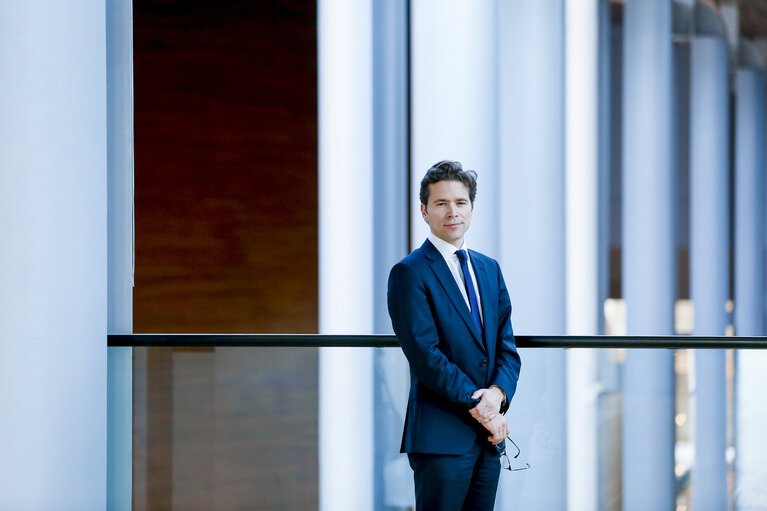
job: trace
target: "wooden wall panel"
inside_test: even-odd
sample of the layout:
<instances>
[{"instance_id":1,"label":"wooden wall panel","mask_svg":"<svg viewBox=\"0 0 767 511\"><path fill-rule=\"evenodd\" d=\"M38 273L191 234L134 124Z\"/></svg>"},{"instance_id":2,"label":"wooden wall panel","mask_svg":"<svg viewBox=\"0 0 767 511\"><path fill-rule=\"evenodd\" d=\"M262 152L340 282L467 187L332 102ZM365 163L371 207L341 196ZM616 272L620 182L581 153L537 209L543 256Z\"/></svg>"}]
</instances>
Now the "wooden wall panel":
<instances>
[{"instance_id":1,"label":"wooden wall panel","mask_svg":"<svg viewBox=\"0 0 767 511\"><path fill-rule=\"evenodd\" d=\"M135 0L134 5L135 156L136 267L134 298L134 332L317 333L317 180L316 3L301 1L265 1ZM316 349L252 349L230 350L136 350L134 390L134 509L317 509Z\"/></svg>"}]
</instances>

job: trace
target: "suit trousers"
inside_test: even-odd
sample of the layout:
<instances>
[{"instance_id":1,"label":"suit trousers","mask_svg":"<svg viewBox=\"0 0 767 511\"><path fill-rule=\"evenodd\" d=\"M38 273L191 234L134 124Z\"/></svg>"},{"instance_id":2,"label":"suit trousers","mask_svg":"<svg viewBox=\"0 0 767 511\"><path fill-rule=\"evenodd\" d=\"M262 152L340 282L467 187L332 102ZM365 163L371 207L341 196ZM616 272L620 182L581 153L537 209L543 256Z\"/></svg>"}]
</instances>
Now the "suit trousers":
<instances>
[{"instance_id":1,"label":"suit trousers","mask_svg":"<svg viewBox=\"0 0 767 511\"><path fill-rule=\"evenodd\" d=\"M479 434L477 440L468 453L457 455L444 455L408 453L409 462L414 473L416 500L416 511L493 511L500 471L499 452Z\"/></svg>"}]
</instances>

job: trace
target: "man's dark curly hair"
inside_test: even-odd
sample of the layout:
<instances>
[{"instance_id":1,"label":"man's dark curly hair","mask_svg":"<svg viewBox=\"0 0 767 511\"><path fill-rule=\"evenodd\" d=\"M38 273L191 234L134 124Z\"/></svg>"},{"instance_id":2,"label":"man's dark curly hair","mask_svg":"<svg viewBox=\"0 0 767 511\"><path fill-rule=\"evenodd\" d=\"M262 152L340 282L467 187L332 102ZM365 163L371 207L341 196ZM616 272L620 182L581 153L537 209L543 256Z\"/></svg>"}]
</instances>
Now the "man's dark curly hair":
<instances>
[{"instance_id":1,"label":"man's dark curly hair","mask_svg":"<svg viewBox=\"0 0 767 511\"><path fill-rule=\"evenodd\" d=\"M444 160L433 165L427 172L421 181L419 198L422 204L427 205L430 193L430 185L442 181L452 180L461 182L466 186L469 192L469 198L473 207L476 194L477 184L477 173L472 170L463 170L460 161Z\"/></svg>"}]
</instances>

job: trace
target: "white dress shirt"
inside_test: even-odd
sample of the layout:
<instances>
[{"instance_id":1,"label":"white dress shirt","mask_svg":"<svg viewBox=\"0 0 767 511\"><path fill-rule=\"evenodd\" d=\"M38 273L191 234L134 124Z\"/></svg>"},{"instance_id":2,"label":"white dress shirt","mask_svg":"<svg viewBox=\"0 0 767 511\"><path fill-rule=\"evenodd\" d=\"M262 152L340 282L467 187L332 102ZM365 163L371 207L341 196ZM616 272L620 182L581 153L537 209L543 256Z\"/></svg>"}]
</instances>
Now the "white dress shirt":
<instances>
[{"instance_id":1,"label":"white dress shirt","mask_svg":"<svg viewBox=\"0 0 767 511\"><path fill-rule=\"evenodd\" d=\"M443 257L455 280L469 310L471 310L470 303L463 278L464 278L460 262L455 253L459 249L450 243L445 241L430 233L428 237L429 241L434 245ZM484 326L484 321L481 304L479 289L470 256L467 249L466 239L465 238L460 249L466 251L470 277L473 282L478 305L480 318Z\"/></svg>"}]
</instances>

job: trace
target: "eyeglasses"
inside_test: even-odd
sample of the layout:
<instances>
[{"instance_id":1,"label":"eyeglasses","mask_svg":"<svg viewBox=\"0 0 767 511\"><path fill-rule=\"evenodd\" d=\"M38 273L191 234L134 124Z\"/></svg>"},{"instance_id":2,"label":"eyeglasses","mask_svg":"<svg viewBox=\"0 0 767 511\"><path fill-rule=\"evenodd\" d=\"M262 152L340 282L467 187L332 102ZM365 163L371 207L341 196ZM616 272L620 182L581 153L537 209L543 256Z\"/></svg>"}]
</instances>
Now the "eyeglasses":
<instances>
[{"instance_id":1,"label":"eyeglasses","mask_svg":"<svg viewBox=\"0 0 767 511\"><path fill-rule=\"evenodd\" d=\"M512 468L511 462L506 452L506 447L504 442L504 447L500 455L501 467L506 470L511 471L520 471L525 470L530 468L529 463L525 463L525 466L520 468ZM519 456L521 451L517 445L510 437L505 437L516 449L516 453L513 457L514 460Z\"/></svg>"}]
</instances>

